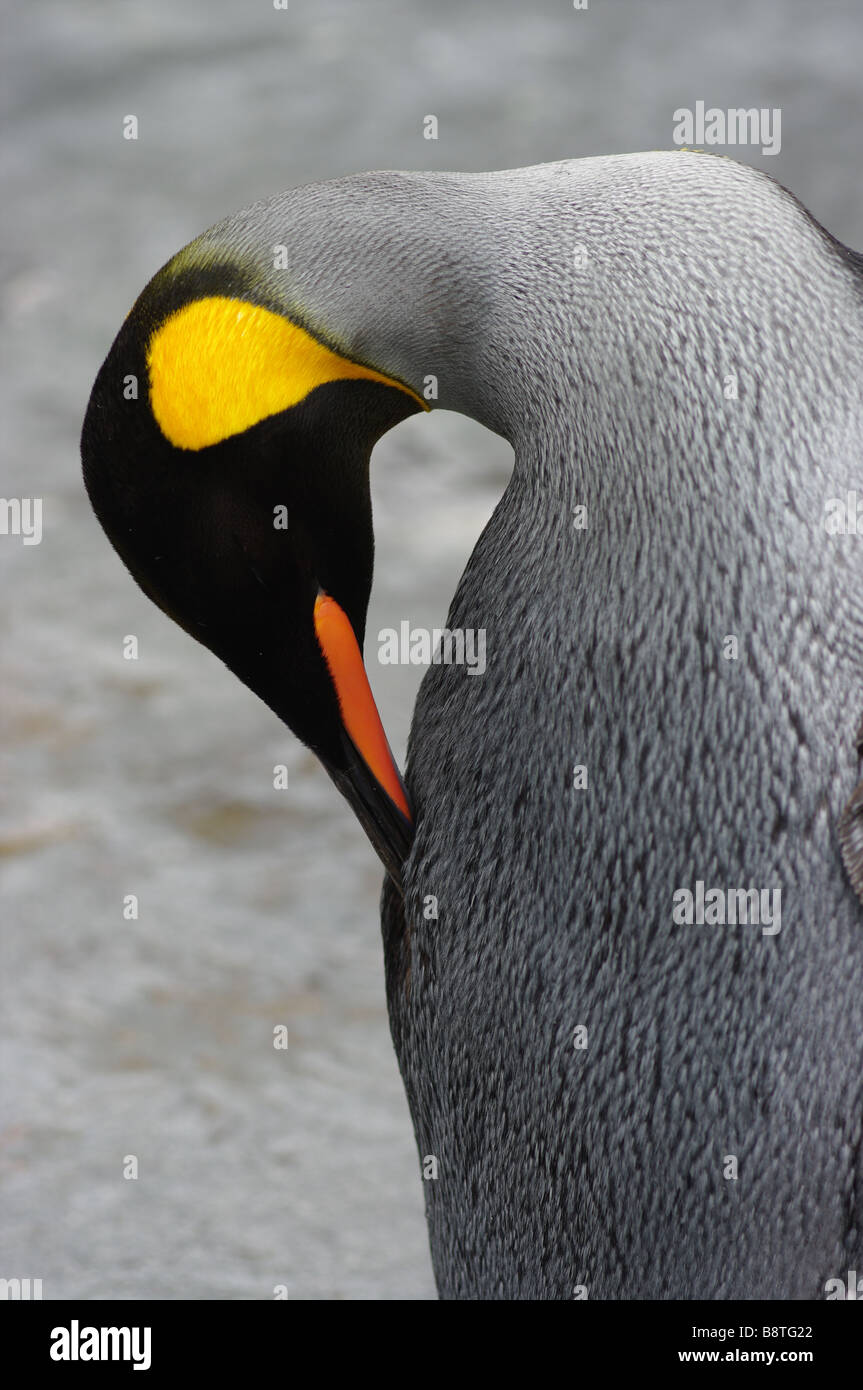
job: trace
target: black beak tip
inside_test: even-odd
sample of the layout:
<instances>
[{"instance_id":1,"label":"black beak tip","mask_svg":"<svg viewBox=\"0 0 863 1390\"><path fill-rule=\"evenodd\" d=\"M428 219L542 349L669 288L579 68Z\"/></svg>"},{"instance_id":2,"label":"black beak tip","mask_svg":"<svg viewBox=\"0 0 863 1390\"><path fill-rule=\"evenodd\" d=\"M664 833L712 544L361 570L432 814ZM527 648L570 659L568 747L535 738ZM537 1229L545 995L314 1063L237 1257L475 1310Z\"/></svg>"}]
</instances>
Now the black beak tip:
<instances>
[{"instance_id":1,"label":"black beak tip","mask_svg":"<svg viewBox=\"0 0 863 1390\"><path fill-rule=\"evenodd\" d=\"M410 854L414 836L414 826L381 786L357 751L350 739L345 734L343 742L347 767L336 768L324 759L324 764L331 778L352 808L398 891L403 896L403 867Z\"/></svg>"}]
</instances>

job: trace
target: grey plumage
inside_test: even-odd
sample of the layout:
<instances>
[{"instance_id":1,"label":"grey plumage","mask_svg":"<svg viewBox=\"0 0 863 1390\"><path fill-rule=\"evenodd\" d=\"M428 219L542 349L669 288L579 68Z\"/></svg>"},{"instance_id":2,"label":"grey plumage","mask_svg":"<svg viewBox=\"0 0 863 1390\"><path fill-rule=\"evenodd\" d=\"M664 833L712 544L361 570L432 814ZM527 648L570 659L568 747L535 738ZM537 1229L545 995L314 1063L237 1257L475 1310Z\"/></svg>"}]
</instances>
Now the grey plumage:
<instances>
[{"instance_id":1,"label":"grey plumage","mask_svg":"<svg viewBox=\"0 0 863 1390\"><path fill-rule=\"evenodd\" d=\"M539 202L521 240L522 320L510 367L524 411L513 480L470 561L447 623L488 628L489 669L480 681L451 666L430 669L415 711L407 777L421 815L406 879L405 923L390 889L384 903L390 1012L422 1153L439 1157L440 1177L424 1184L435 1266L443 1296L569 1298L580 1284L595 1298L823 1298L826 1280L861 1264L861 1136L863 1121L863 921L840 864L835 821L858 775L854 736L863 696L859 538L826 535L825 502L859 482L861 325L858 271L782 188L737 165L696 156L591 162L560 176L576 195ZM775 939L743 926L671 926L672 893L695 883L782 889L782 930ZM588 247L581 278L566 274L572 240ZM587 764L589 789L572 790L571 764ZM588 504L588 530L573 529L572 504ZM739 660L722 659L724 635L738 634ZM424 920L423 895L438 895L439 920ZM738 375L738 400L724 399L723 378ZM588 1027L588 1050L573 1049L576 1025ZM737 1181L723 1177L726 1155L738 1156Z\"/></svg>"},{"instance_id":2,"label":"grey plumage","mask_svg":"<svg viewBox=\"0 0 863 1390\"><path fill-rule=\"evenodd\" d=\"M863 705L863 537L827 534L824 507L861 483L863 349L860 263L773 180L728 160L681 152L574 161L489 175L376 173L296 190L221 223L178 258L178 268L238 261L297 319L348 355L421 389L434 374L442 407L467 412L513 443L514 475L466 567L447 625L487 630L487 671L477 679L456 665L429 668L414 716L407 777L416 810L416 839L404 872L404 904L388 882L382 907L391 1026L422 1156L435 1156L439 1174L424 1183L435 1270L444 1297L629 1298L819 1298L827 1280L863 1266L863 912L843 869L838 822L859 777L855 735ZM781 890L781 929L673 924L673 894L698 882L717 888ZM853 875L861 838L852 804L842 838ZM272 271L274 245L290 247L289 272ZM586 767L587 787L573 786L573 765Z\"/></svg>"}]
</instances>

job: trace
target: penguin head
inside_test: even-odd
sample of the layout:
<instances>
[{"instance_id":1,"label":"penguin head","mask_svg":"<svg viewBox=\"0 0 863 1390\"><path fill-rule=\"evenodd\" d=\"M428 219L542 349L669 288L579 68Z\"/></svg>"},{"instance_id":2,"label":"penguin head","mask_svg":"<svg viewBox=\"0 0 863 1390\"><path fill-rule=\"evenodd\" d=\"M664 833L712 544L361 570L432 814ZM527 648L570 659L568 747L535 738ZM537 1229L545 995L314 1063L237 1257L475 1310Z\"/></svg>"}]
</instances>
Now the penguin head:
<instances>
[{"instance_id":1,"label":"penguin head","mask_svg":"<svg viewBox=\"0 0 863 1390\"><path fill-rule=\"evenodd\" d=\"M308 330L233 263L189 268L168 263L132 308L95 381L85 418L81 444L85 484L99 520L132 576L161 609L212 651L314 751L351 805L396 883L412 837L411 808L377 713L363 666L362 649L374 561L368 457L379 436L424 404L408 386L342 353Z\"/></svg>"}]
</instances>

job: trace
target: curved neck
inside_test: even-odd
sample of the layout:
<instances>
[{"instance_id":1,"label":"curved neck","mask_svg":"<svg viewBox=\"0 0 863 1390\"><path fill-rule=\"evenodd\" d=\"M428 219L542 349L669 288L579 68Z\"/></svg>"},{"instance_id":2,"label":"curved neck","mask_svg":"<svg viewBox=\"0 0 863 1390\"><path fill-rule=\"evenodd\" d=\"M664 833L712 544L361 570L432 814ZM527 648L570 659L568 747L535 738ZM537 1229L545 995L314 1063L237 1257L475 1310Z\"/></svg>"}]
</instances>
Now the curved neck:
<instances>
[{"instance_id":1,"label":"curved neck","mask_svg":"<svg viewBox=\"0 0 863 1390\"><path fill-rule=\"evenodd\" d=\"M833 395L857 402L861 351L845 351L841 364L830 364L824 316L841 323L854 271L792 195L763 175L726 159L676 152L569 161L489 174L380 172L295 189L225 220L193 244L195 257L240 254L288 314L345 355L404 381L432 405L465 413L509 440L547 486L568 488L589 475L597 484L607 469L641 474L638 484L655 498L719 488L728 506L745 490L783 487L795 464L786 452L761 458L751 442L769 410L774 439L800 438L806 400ZM855 405L846 438L853 439L861 409ZM833 457L848 441L833 439Z\"/></svg>"}]
</instances>

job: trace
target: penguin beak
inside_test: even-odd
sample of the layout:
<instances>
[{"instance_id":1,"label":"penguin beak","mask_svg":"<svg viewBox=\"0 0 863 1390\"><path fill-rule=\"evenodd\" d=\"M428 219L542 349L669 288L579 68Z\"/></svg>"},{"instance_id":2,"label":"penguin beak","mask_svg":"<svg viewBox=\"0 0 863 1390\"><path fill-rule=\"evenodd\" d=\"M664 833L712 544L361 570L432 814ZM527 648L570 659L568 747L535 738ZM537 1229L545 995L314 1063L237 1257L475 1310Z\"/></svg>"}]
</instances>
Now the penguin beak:
<instances>
[{"instance_id":1,"label":"penguin beak","mask_svg":"<svg viewBox=\"0 0 863 1390\"><path fill-rule=\"evenodd\" d=\"M388 743L369 684L360 649L351 623L344 611L332 597L322 592L316 598L314 613L315 632L337 695L342 721L342 742L346 765L343 769L323 760L329 774L356 814L384 865L398 887L402 892L402 866L409 853L413 836L412 812L407 791Z\"/></svg>"}]
</instances>

